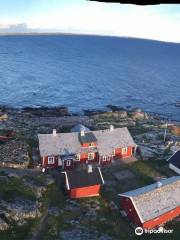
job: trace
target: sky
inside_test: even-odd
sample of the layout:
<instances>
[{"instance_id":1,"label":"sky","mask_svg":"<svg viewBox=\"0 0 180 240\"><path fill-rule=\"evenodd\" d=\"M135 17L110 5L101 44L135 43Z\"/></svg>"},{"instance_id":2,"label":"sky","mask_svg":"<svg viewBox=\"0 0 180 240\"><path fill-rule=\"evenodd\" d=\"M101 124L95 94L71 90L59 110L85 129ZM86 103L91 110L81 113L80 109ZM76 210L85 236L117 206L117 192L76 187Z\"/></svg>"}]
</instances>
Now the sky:
<instances>
[{"instance_id":1,"label":"sky","mask_svg":"<svg viewBox=\"0 0 180 240\"><path fill-rule=\"evenodd\" d=\"M176 4L164 4L148 6L139 6L127 4L90 2L85 0L7 0L0 0L0 33L13 32L60 32L92 34L107 35L124 36L142 38L152 39L171 42L176 42L180 43L180 5Z\"/></svg>"}]
</instances>

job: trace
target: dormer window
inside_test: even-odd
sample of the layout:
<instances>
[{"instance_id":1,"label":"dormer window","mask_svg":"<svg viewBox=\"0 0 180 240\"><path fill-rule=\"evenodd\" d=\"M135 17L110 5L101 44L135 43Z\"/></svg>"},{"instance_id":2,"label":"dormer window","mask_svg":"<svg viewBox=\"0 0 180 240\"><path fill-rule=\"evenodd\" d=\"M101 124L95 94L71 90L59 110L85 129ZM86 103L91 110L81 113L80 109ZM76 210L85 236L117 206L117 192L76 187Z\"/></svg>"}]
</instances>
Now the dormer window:
<instances>
[{"instance_id":1,"label":"dormer window","mask_svg":"<svg viewBox=\"0 0 180 240\"><path fill-rule=\"evenodd\" d=\"M89 147L94 147L94 143L89 143Z\"/></svg>"}]
</instances>

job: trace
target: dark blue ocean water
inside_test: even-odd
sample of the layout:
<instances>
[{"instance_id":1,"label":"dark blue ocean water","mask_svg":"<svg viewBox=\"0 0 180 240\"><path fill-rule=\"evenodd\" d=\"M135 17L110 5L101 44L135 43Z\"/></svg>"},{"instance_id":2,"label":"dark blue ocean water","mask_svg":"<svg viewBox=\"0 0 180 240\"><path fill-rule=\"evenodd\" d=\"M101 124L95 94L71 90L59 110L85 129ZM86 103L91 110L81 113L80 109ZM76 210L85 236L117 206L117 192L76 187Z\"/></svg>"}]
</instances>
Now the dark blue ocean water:
<instances>
[{"instance_id":1,"label":"dark blue ocean water","mask_svg":"<svg viewBox=\"0 0 180 240\"><path fill-rule=\"evenodd\" d=\"M0 36L0 104L16 106L35 106L46 105L50 106L59 105L67 105L73 111L78 111L85 109L103 108L106 104L113 104L121 106L131 105L133 107L140 107L147 111L160 113L172 119L180 120L180 108L175 107L175 103L180 101L180 44L166 43L140 39L105 37L90 36L56 35L40 36Z\"/></svg>"}]
</instances>

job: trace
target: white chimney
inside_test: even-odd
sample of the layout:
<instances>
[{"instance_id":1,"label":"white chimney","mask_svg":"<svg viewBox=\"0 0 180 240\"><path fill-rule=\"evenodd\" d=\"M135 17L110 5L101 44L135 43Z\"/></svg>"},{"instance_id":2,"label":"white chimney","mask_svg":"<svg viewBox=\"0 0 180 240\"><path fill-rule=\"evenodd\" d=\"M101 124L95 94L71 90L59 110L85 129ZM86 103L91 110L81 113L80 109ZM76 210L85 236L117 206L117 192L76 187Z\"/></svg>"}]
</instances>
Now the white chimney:
<instances>
[{"instance_id":1,"label":"white chimney","mask_svg":"<svg viewBox=\"0 0 180 240\"><path fill-rule=\"evenodd\" d=\"M85 136L85 131L83 130L81 130L80 133L81 136Z\"/></svg>"},{"instance_id":2,"label":"white chimney","mask_svg":"<svg viewBox=\"0 0 180 240\"><path fill-rule=\"evenodd\" d=\"M157 181L157 188L161 187L162 185L163 184L159 181Z\"/></svg>"},{"instance_id":3,"label":"white chimney","mask_svg":"<svg viewBox=\"0 0 180 240\"><path fill-rule=\"evenodd\" d=\"M57 134L57 133L56 129L53 129L53 136L56 136Z\"/></svg>"},{"instance_id":4,"label":"white chimney","mask_svg":"<svg viewBox=\"0 0 180 240\"><path fill-rule=\"evenodd\" d=\"M88 173L92 173L93 172L92 165L89 164L88 167Z\"/></svg>"},{"instance_id":5,"label":"white chimney","mask_svg":"<svg viewBox=\"0 0 180 240\"><path fill-rule=\"evenodd\" d=\"M114 130L114 126L112 125L110 125L110 131L113 131Z\"/></svg>"}]
</instances>

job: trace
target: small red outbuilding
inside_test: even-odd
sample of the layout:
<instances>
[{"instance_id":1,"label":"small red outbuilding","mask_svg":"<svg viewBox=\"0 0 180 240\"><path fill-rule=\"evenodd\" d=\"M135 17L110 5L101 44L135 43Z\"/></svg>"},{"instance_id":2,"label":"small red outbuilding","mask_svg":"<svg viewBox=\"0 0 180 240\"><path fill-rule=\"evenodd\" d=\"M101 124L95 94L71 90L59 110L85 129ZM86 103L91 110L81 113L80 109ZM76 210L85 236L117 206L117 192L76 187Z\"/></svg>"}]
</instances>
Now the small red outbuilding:
<instances>
[{"instance_id":1,"label":"small red outbuilding","mask_svg":"<svg viewBox=\"0 0 180 240\"><path fill-rule=\"evenodd\" d=\"M160 181L150 185L134 190L125 193L119 194L120 198L120 203L121 207L125 212L128 218L133 222L135 226L141 227L145 229L152 229L157 227L167 222L180 215L180 176L174 176Z\"/></svg>"},{"instance_id":2,"label":"small red outbuilding","mask_svg":"<svg viewBox=\"0 0 180 240\"><path fill-rule=\"evenodd\" d=\"M92 168L92 166L88 164L88 168L84 170L78 170L63 172L65 176L65 187L67 191L70 198L77 198L88 197L99 196L99 194L101 186L102 185L104 184L104 181L100 168Z\"/></svg>"}]
</instances>

